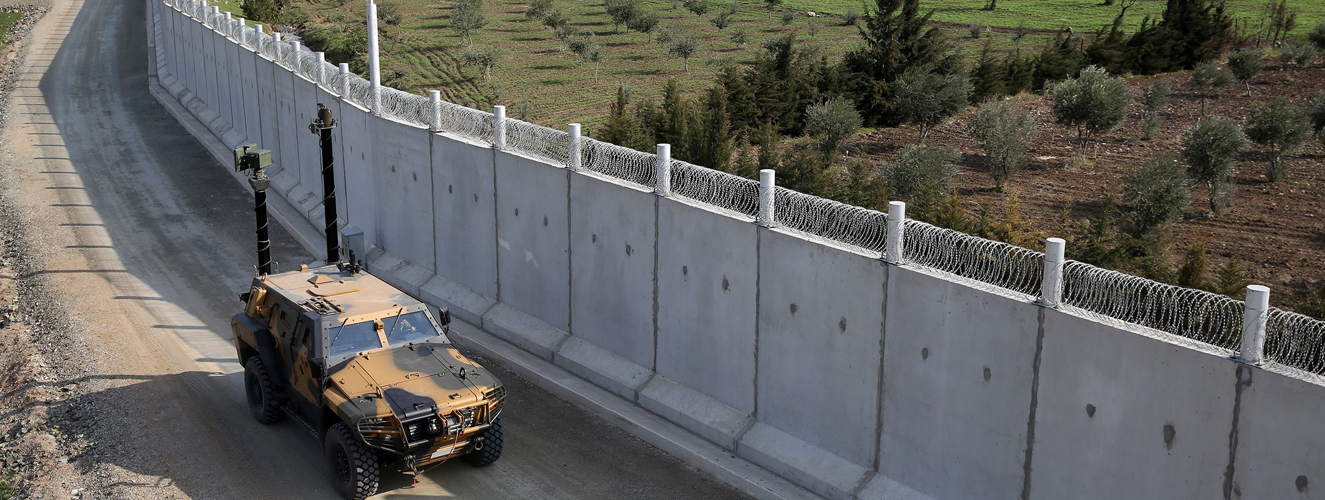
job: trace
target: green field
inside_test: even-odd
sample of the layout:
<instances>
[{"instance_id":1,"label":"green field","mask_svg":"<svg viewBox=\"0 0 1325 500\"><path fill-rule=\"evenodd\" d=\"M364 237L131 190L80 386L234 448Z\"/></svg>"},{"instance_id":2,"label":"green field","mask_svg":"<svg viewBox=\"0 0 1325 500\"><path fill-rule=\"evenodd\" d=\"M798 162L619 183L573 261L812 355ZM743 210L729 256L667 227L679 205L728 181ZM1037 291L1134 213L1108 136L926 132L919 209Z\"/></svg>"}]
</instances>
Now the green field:
<instances>
[{"instance_id":1,"label":"green field","mask_svg":"<svg viewBox=\"0 0 1325 500\"><path fill-rule=\"evenodd\" d=\"M763 42L796 31L803 46L811 47L832 61L859 44L858 28L844 25L841 16L850 8L862 11L862 4L852 0L787 0L781 10L771 10L761 1L740 1L732 26L720 31L708 21L713 13L701 17L670 1L646 0L642 7L659 15L660 25L688 33L699 40L700 51L690 59L688 72L681 58L669 57L666 48L650 41L651 35L615 29L600 2L553 2L569 16L573 30L590 38L603 49L603 60L595 77L593 64L581 66L573 53L564 49L548 27L525 19L526 0L485 0L482 8L488 24L474 36L473 46L478 49L496 48L502 55L486 82L479 67L461 67L460 54L468 44L449 27L449 3L435 0L380 0L397 8L401 19L398 25L381 24L384 84L420 94L438 88L449 101L485 109L496 103L507 105L511 115L559 128L570 122L582 122L591 128L604 122L608 106L620 84L628 87L636 97L655 97L667 79L676 78L685 90L693 92L712 84L714 74L724 65L750 63L762 49ZM1000 0L997 12L982 11L985 0L922 0L921 8L935 10L933 21L940 23L966 54L973 57L986 41L999 50L1036 50L1065 27L1089 32L1111 23L1120 7L1101 5L1100 0ZM364 22L365 0L324 0L290 4L286 15L308 27L329 24L351 25ZM1298 27L1293 34L1300 39L1315 23L1325 20L1325 0L1290 0L1299 11ZM1128 10L1127 25L1134 30L1146 15L1159 16L1165 0L1143 0ZM1236 17L1248 19L1254 30L1263 1L1236 1L1229 4ZM970 39L967 27L976 20L995 28L980 39ZM1009 29L1023 23L1038 31L1015 44ZM784 26L781 16L785 10L796 14L790 26ZM736 31L745 31L745 45L730 40ZM828 17L807 18L806 11L828 13ZM220 4L239 13L236 0ZM726 3L714 0L713 11Z\"/></svg>"},{"instance_id":2,"label":"green field","mask_svg":"<svg viewBox=\"0 0 1325 500\"><path fill-rule=\"evenodd\" d=\"M7 46L11 41L9 38L9 33L17 22L23 18L24 14L15 12L0 12L0 37L3 37L0 42Z\"/></svg>"}]
</instances>

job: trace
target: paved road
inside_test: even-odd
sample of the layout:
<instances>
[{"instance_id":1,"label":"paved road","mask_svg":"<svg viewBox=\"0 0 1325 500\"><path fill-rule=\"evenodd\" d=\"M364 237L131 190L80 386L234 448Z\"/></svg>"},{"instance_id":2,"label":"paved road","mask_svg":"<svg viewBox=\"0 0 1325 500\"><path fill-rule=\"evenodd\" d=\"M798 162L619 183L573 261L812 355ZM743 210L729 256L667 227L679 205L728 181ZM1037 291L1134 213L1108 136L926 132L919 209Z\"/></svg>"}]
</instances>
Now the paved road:
<instances>
[{"instance_id":1,"label":"paved road","mask_svg":"<svg viewBox=\"0 0 1325 500\"><path fill-rule=\"evenodd\" d=\"M51 283L66 295L68 306L86 325L79 334L101 360L87 377L102 413L96 439L113 447L77 457L81 466L118 477L110 498L324 498L332 495L318 442L294 423L260 426L247 413L227 320L238 308L237 294L252 276L253 245L250 197L147 92L144 0L55 0L53 9L33 33L33 49L10 106L10 123L2 136L17 158L10 173L10 200L30 210ZM491 468L475 469L462 462L447 463L425 474L416 489L399 473L386 473L381 498L726 498L740 495L640 441L498 368L509 389L506 456ZM275 259L285 268L315 261L278 228L273 236Z\"/></svg>"}]
</instances>

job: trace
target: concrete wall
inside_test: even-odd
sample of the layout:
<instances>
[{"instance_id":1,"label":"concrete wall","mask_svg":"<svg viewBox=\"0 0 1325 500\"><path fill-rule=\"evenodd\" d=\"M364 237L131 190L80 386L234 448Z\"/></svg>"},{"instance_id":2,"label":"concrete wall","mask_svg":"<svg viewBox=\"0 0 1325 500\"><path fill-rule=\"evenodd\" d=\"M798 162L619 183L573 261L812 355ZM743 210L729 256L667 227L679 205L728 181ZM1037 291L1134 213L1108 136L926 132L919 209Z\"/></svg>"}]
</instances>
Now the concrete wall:
<instances>
[{"instance_id":1,"label":"concrete wall","mask_svg":"<svg viewBox=\"0 0 1325 500\"><path fill-rule=\"evenodd\" d=\"M1210 348L1150 330L1100 321L1076 311L1045 308L1031 298L913 266L884 263L877 253L835 246L629 185L377 116L163 6L161 84L215 134L273 150L273 190L322 229L320 150L308 128L319 102L329 105L338 122L334 144L341 222L364 230L370 270L529 351L821 496L838 499L1084 498L1325 498L1325 437L1316 421L1325 410L1322 378L1277 366L1255 367L1227 359Z\"/></svg>"}]
</instances>

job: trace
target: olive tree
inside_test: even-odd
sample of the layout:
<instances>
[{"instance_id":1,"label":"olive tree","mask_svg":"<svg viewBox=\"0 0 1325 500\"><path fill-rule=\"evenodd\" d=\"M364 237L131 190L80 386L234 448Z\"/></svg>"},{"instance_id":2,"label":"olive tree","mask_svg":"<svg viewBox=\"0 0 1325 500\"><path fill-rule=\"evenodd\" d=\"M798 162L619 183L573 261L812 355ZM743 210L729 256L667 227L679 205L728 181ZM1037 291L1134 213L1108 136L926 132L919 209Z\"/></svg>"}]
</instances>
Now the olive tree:
<instances>
[{"instance_id":1,"label":"olive tree","mask_svg":"<svg viewBox=\"0 0 1325 500\"><path fill-rule=\"evenodd\" d=\"M1196 64L1188 81L1191 86L1201 91L1201 115L1205 116L1207 108L1207 100L1211 92L1231 85L1234 81L1232 75L1225 71L1221 71L1214 62L1205 62Z\"/></svg>"},{"instance_id":2,"label":"olive tree","mask_svg":"<svg viewBox=\"0 0 1325 500\"><path fill-rule=\"evenodd\" d=\"M917 125L920 129L918 143L923 142L932 127L941 123L965 109L973 87L966 74L943 74L935 72L932 67L927 65L906 73L893 84L892 95L895 108L905 123Z\"/></svg>"},{"instance_id":3,"label":"olive tree","mask_svg":"<svg viewBox=\"0 0 1325 500\"><path fill-rule=\"evenodd\" d=\"M936 208L939 204L953 189L953 179L957 171L956 161L960 155L953 147L940 144L906 145L896 162L886 163L883 168L884 184L889 198L907 202L913 213L923 216Z\"/></svg>"},{"instance_id":4,"label":"olive tree","mask_svg":"<svg viewBox=\"0 0 1325 500\"><path fill-rule=\"evenodd\" d=\"M1321 138L1323 143L1325 143L1325 91L1322 91L1319 95L1309 111L1309 116L1314 133Z\"/></svg>"},{"instance_id":5,"label":"olive tree","mask_svg":"<svg viewBox=\"0 0 1325 500\"><path fill-rule=\"evenodd\" d=\"M1228 182L1238 155L1247 150L1248 141L1235 122L1225 117L1214 117L1197 122L1186 129L1182 141L1181 155L1187 166L1189 176L1195 181L1203 183L1209 190L1209 201L1212 214L1217 214L1232 201L1233 186Z\"/></svg>"},{"instance_id":6,"label":"olive tree","mask_svg":"<svg viewBox=\"0 0 1325 500\"><path fill-rule=\"evenodd\" d=\"M698 43L694 38L686 34L677 34L672 36L668 48L669 54L674 56L683 58L685 71L688 71L688 59L694 55L699 50Z\"/></svg>"},{"instance_id":7,"label":"olive tree","mask_svg":"<svg viewBox=\"0 0 1325 500\"><path fill-rule=\"evenodd\" d=\"M840 149L843 142L855 136L861 125L861 117L853 102L847 99L838 97L819 103L809 105L806 110L805 119L805 128L807 133L818 140L820 151L824 154L824 165L830 165L834 154Z\"/></svg>"},{"instance_id":8,"label":"olive tree","mask_svg":"<svg viewBox=\"0 0 1325 500\"><path fill-rule=\"evenodd\" d=\"M1142 120L1144 139L1149 140L1154 138L1165 119L1161 111L1167 105L1171 91L1171 85L1164 79L1154 79L1146 89L1143 95L1143 103L1144 109Z\"/></svg>"},{"instance_id":9,"label":"olive tree","mask_svg":"<svg viewBox=\"0 0 1325 500\"><path fill-rule=\"evenodd\" d=\"M1129 209L1129 229L1132 235L1139 238L1152 231L1180 217L1190 202L1190 180L1185 169L1175 156L1165 155L1147 160L1140 169L1128 178L1122 201Z\"/></svg>"},{"instance_id":10,"label":"olive tree","mask_svg":"<svg viewBox=\"0 0 1325 500\"><path fill-rule=\"evenodd\" d=\"M1246 87L1246 96L1251 97L1249 80L1258 75L1263 70L1263 64L1264 52L1254 49L1246 48L1228 56L1228 65L1230 70L1239 83L1243 83Z\"/></svg>"},{"instance_id":11,"label":"olive tree","mask_svg":"<svg viewBox=\"0 0 1325 500\"><path fill-rule=\"evenodd\" d=\"M1014 101L991 98L984 102L969 124L968 130L972 137L980 142L985 155L984 162L997 190L1001 191L1007 181L1016 175L1027 163L1025 151L1040 131L1035 115L1026 109L1017 105Z\"/></svg>"},{"instance_id":12,"label":"olive tree","mask_svg":"<svg viewBox=\"0 0 1325 500\"><path fill-rule=\"evenodd\" d=\"M1081 145L1085 146L1093 136L1109 133L1118 128L1127 116L1126 107L1131 98L1131 91L1120 77L1109 75L1105 69L1092 65L1082 70L1078 77L1069 79L1055 85L1052 91L1053 104L1052 108L1057 124L1075 128Z\"/></svg>"},{"instance_id":13,"label":"olive tree","mask_svg":"<svg viewBox=\"0 0 1325 500\"><path fill-rule=\"evenodd\" d=\"M1286 154L1291 154L1303 145L1311 134L1311 122L1305 110L1292 104L1285 97L1279 97L1269 104L1256 103L1251 106L1244 130L1250 140L1260 145L1270 147L1273 152L1270 165L1266 174L1271 182L1276 182L1282 179L1288 170L1288 161L1282 157Z\"/></svg>"}]
</instances>

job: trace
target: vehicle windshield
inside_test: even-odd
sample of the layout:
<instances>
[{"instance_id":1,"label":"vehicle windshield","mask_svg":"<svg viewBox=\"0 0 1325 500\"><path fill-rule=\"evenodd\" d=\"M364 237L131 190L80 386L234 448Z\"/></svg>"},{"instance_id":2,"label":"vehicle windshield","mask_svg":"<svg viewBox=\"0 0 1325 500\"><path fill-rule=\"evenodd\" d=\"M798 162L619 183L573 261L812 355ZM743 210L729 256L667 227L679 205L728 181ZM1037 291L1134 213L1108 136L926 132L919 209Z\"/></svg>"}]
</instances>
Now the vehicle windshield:
<instances>
[{"instance_id":1,"label":"vehicle windshield","mask_svg":"<svg viewBox=\"0 0 1325 500\"><path fill-rule=\"evenodd\" d=\"M363 351L382 347L380 340L375 330L373 320L363 322L344 325L330 332L331 342L329 348L331 356L357 353Z\"/></svg>"},{"instance_id":2,"label":"vehicle windshield","mask_svg":"<svg viewBox=\"0 0 1325 500\"><path fill-rule=\"evenodd\" d=\"M417 311L409 313L402 314L395 318L385 318L387 336L387 340L390 345L397 345L436 337L440 335L423 311Z\"/></svg>"}]
</instances>

